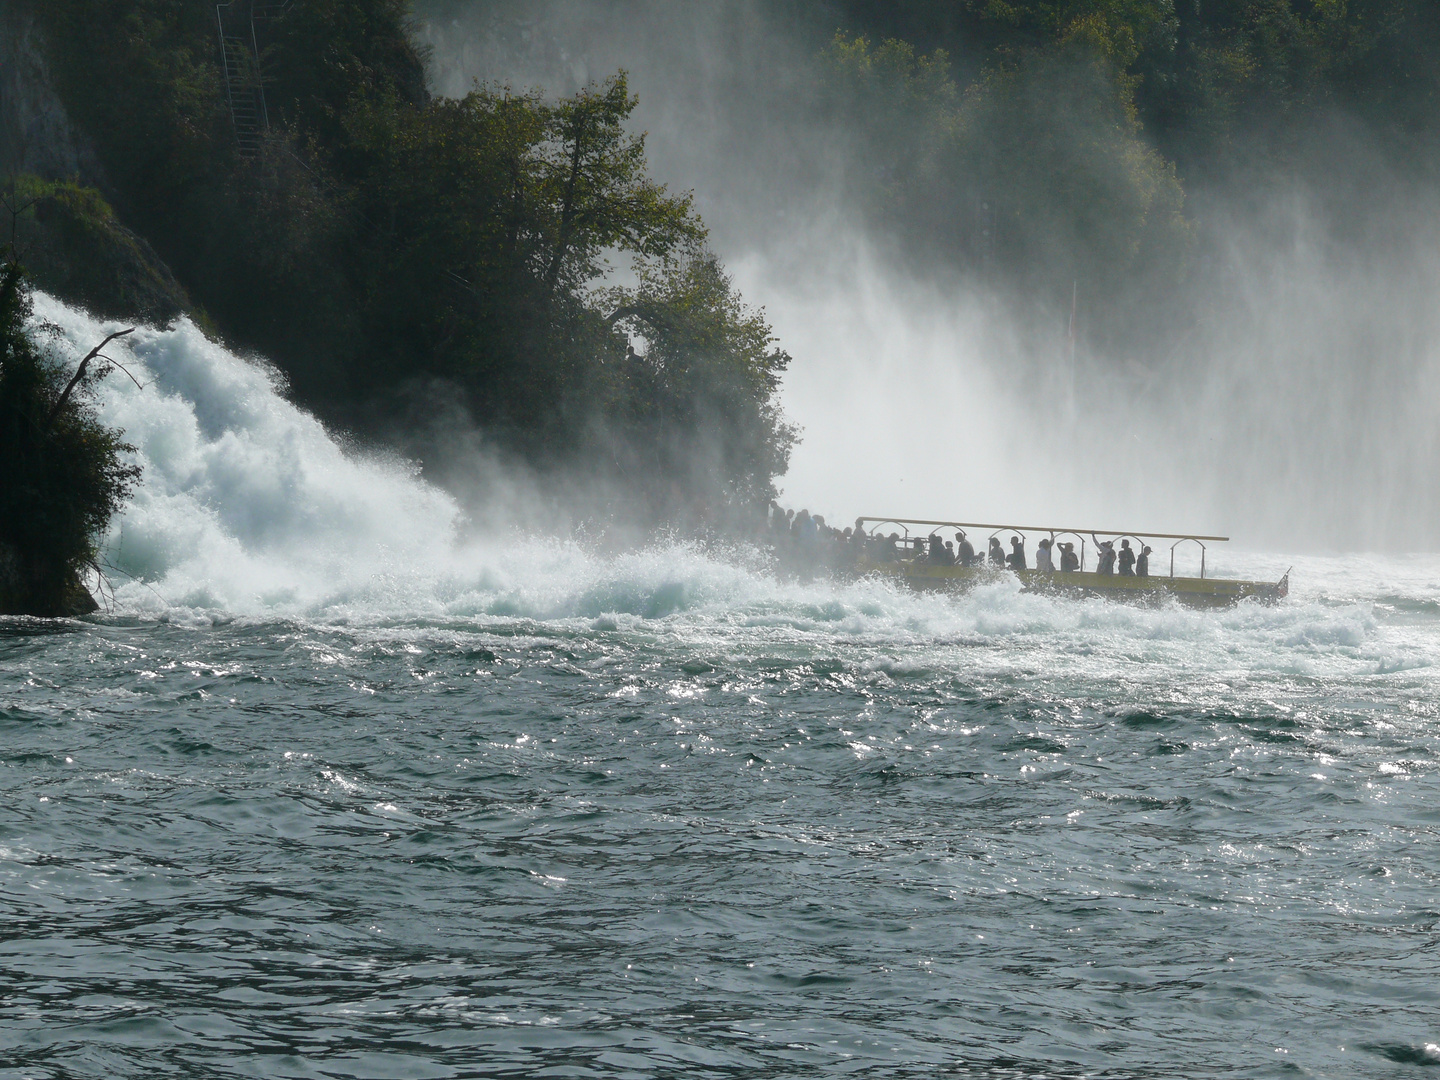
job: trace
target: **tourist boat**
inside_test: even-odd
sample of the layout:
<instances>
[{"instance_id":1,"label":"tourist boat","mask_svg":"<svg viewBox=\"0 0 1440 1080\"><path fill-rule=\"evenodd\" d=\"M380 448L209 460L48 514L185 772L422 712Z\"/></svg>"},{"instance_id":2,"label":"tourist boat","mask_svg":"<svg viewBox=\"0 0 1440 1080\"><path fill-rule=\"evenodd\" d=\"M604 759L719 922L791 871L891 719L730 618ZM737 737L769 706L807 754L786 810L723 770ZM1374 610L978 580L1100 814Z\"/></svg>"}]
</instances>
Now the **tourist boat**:
<instances>
[{"instance_id":1,"label":"tourist boat","mask_svg":"<svg viewBox=\"0 0 1440 1080\"><path fill-rule=\"evenodd\" d=\"M1019 579L1024 591L1113 598L1131 601L1154 601L1171 597L1191 607L1218 607L1232 605L1245 598L1273 604L1288 595L1289 571L1276 583L1206 577L1206 544L1228 541L1228 537L1181 534L1146 533L889 518L860 517L854 528L879 542L896 535L893 559L878 560L872 543L852 567L859 574L893 578L920 590L962 589L1009 572ZM1116 543L1128 538L1142 550L1147 541L1169 541L1169 574L1156 574L1152 564L1150 577L1101 574L1086 568L1090 558L1085 539L1092 536ZM1007 570L987 564L985 558L991 537L1000 539L1003 547L1015 534L1023 538L1028 559L1034 562L1032 539L1046 537L1058 543L1068 536L1079 540L1080 569L1072 571ZM976 550L977 560L973 567L932 563L928 552L930 538L942 529L964 530ZM1199 577L1175 576L1175 550L1188 543L1198 546L1200 556ZM1053 547L1055 564L1059 564L1059 550Z\"/></svg>"}]
</instances>

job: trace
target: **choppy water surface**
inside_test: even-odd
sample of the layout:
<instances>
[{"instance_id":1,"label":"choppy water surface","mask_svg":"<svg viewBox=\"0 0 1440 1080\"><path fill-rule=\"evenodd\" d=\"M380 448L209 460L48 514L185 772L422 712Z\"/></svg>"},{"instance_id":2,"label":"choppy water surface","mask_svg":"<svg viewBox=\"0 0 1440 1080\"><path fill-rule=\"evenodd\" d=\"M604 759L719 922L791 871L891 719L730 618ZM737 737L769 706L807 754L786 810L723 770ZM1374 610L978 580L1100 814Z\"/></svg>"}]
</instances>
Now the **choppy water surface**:
<instances>
[{"instance_id":1,"label":"choppy water surface","mask_svg":"<svg viewBox=\"0 0 1440 1080\"><path fill-rule=\"evenodd\" d=\"M1437 661L1440 657L1440 558L1297 560L1292 597L1280 607L1194 612L1026 597L1002 582L961 597L917 596L872 584L781 583L748 560L670 546L606 560L562 544L457 545L455 504L395 464L358 459L277 394L273 378L182 325L117 342L138 382L107 381L101 414L135 444L146 479L106 545L118 588L110 614L81 623L0 623L0 1077L900 1076L1107 1077L1409 1076L1440 1061ZM112 329L44 299L38 309L78 355ZM1290 560L1211 551L1213 572L1276 579Z\"/></svg>"},{"instance_id":2,"label":"choppy water surface","mask_svg":"<svg viewBox=\"0 0 1440 1080\"><path fill-rule=\"evenodd\" d=\"M541 546L493 566L424 617L360 617L331 608L279 620L191 610L48 627L11 621L0 636L0 900L4 913L0 1046L11 1076L915 1075L1036 1076L1401 1076L1440 1061L1436 974L1439 770L1434 747L1440 620L1435 560L1303 564L1296 597L1282 607L1199 613L1023 597L1002 584L959 598L909 596L874 586L787 585L680 548L604 562Z\"/></svg>"}]
</instances>

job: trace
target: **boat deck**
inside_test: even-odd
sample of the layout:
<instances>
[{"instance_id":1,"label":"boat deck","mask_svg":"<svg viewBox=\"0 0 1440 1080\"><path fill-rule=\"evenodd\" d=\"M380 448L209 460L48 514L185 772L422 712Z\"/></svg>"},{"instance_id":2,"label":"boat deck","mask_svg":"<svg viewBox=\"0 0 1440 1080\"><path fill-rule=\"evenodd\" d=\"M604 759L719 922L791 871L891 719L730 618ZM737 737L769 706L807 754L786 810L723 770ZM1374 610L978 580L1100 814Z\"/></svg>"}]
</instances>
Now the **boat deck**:
<instances>
[{"instance_id":1,"label":"boat deck","mask_svg":"<svg viewBox=\"0 0 1440 1080\"><path fill-rule=\"evenodd\" d=\"M1224 542L1229 538L1209 535L1084 529L895 518L858 517L853 532L856 540L864 540L864 552L851 568L856 574L893 578L920 590L962 590L1006 574L1015 574L1025 591L1085 596L1100 596L1133 602L1156 602L1171 597L1191 607L1224 607L1247 598L1273 604L1288 595L1288 571L1277 583L1206 577L1206 543ZM1100 546L1112 550L1114 542L1133 540L1149 555L1145 540L1169 541L1169 574L1140 577L1115 573L1103 574L1086 569L1086 535L1099 542L1100 535L1112 538ZM1079 570L1004 569L989 559L1002 555L1003 543L997 548L997 541L1008 535L1027 540L1037 534L1047 535L1052 545L1067 535L1080 543ZM968 566L945 562L961 553L951 550L934 560L931 545L938 545L940 529L955 529L957 545L966 529L975 536L976 562ZM1192 544L1199 552L1199 577L1176 575L1176 548ZM900 531L884 536L885 526L893 527ZM1058 547L1051 557L1059 561Z\"/></svg>"},{"instance_id":2,"label":"boat deck","mask_svg":"<svg viewBox=\"0 0 1440 1080\"><path fill-rule=\"evenodd\" d=\"M988 567L934 566L918 560L883 563L862 561L853 570L861 576L873 575L900 580L910 587L921 590L964 590L977 584L1011 575L1019 579L1024 591L1089 596L1100 596L1135 602L1157 602L1171 596L1187 606L1223 608L1248 597L1273 604L1288 593L1288 581L1270 582L1210 578L1103 575L1095 572L1071 571L1008 570Z\"/></svg>"}]
</instances>

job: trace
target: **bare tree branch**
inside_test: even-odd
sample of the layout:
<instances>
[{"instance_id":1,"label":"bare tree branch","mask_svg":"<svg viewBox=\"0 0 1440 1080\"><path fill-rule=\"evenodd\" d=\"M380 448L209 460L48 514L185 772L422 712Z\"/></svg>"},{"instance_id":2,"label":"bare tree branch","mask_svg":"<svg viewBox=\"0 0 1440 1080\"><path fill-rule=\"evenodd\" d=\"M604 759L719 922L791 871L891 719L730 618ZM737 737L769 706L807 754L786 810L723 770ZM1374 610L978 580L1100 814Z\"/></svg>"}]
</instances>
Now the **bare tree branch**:
<instances>
[{"instance_id":1,"label":"bare tree branch","mask_svg":"<svg viewBox=\"0 0 1440 1080\"><path fill-rule=\"evenodd\" d=\"M96 358L109 343L134 332L135 327L110 334L84 357L49 414L44 425L43 432L48 433L53 426L75 388L83 378L91 361Z\"/></svg>"}]
</instances>

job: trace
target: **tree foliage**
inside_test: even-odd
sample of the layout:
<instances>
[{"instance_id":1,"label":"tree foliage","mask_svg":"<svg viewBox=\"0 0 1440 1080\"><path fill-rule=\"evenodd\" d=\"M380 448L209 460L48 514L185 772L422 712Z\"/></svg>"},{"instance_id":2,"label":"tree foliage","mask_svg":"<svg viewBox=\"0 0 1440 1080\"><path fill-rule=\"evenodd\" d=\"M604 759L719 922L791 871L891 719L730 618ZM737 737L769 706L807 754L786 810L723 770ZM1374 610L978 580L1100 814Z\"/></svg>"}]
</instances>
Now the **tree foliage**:
<instances>
[{"instance_id":1,"label":"tree foliage","mask_svg":"<svg viewBox=\"0 0 1440 1080\"><path fill-rule=\"evenodd\" d=\"M1133 278L1182 274L1190 230L1183 213L1184 195L1173 166L1146 143L1113 53L1132 54L1134 32L1118 33L1093 15L1066 25L1051 49L1002 55L961 93L943 49L925 57L905 42L838 35L825 54L838 106L869 118L865 152L897 167L877 172L871 199L904 239L907 250L960 257L977 270L1046 294L1068 294L1070 282L1083 277L1093 289L1113 292Z\"/></svg>"},{"instance_id":2,"label":"tree foliage","mask_svg":"<svg viewBox=\"0 0 1440 1080\"><path fill-rule=\"evenodd\" d=\"M694 488L718 494L715 505L748 506L763 504L775 495L770 479L785 472L798 431L785 421L773 397L791 357L779 347L762 311L747 309L714 255L702 252L679 266L646 270L635 288L609 290L604 299L615 307L609 320L629 327L649 345L644 356L628 356L626 376L641 392L628 395L616 419L643 436L633 444L651 456L659 476L685 475Z\"/></svg>"},{"instance_id":3,"label":"tree foliage","mask_svg":"<svg viewBox=\"0 0 1440 1080\"><path fill-rule=\"evenodd\" d=\"M122 442L122 434L100 424L90 400L94 385L108 370L104 365L89 370L79 381L39 343L28 324L32 311L28 284L19 264L9 259L0 268L0 477L0 561L0 612L45 615L67 614L85 608L80 574L95 563L97 541L130 492L140 472L126 457L134 449Z\"/></svg>"},{"instance_id":4,"label":"tree foliage","mask_svg":"<svg viewBox=\"0 0 1440 1080\"><path fill-rule=\"evenodd\" d=\"M403 0L307 0L262 26L258 41L272 126L257 154L239 154L229 133L213 28L176 0L56 0L34 8L47 27L67 104L95 138L121 213L151 238L188 291L229 338L274 357L297 396L332 421L382 436L430 423L437 394L481 426L489 442L544 469L579 470L639 491L659 516L737 498L766 497L794 436L775 414L775 380L750 377L754 358L740 348L721 349L696 362L715 376L691 381L682 392L626 363L628 323L611 319L606 294L613 270L634 270L650 291L648 303L691 303L700 267L712 267L712 320L734 319L737 336L753 323L704 247L705 231L688 194L668 191L648 176L644 138L627 124L636 103L623 73L557 101L503 87L480 87L460 100L431 100L424 88L422 58L409 39ZM677 453L655 456L644 451L658 438L680 448L688 437L716 467L693 468ZM641 414L652 419L644 432L626 423Z\"/></svg>"},{"instance_id":5,"label":"tree foliage","mask_svg":"<svg viewBox=\"0 0 1440 1080\"><path fill-rule=\"evenodd\" d=\"M1424 0L929 0L838 0L850 32L911 42L918 51L946 49L963 81L972 82L996 67L1019 67L1027 57L1079 48L1104 61L1112 71L1118 101L1133 111L1162 150L1176 159L1182 173L1224 162L1231 150L1290 165L1288 136L1333 109L1351 112L1395 140L1391 147L1405 157L1430 157L1429 148L1412 143L1416 135L1435 132L1440 116L1440 5Z\"/></svg>"},{"instance_id":6,"label":"tree foliage","mask_svg":"<svg viewBox=\"0 0 1440 1080\"><path fill-rule=\"evenodd\" d=\"M662 516L680 508L770 497L793 440L773 401L783 363L766 352L770 332L741 303L704 242L705 232L687 194L671 194L646 174L643 137L627 133L624 123L636 103L622 74L557 103L493 87L410 111L372 102L350 113L346 174L353 177L359 210L374 227L364 242L371 251L367 292L391 300L374 306L373 338L393 343L376 358L397 366L380 377L400 381L419 372L452 385L486 428L537 461L559 463L580 456L626 481ZM632 296L601 287L618 259L637 269L642 283ZM646 362L627 362L628 329L650 341Z\"/></svg>"},{"instance_id":7,"label":"tree foliage","mask_svg":"<svg viewBox=\"0 0 1440 1080\"><path fill-rule=\"evenodd\" d=\"M826 99L841 130L857 131L862 195L906 258L959 268L1044 308L1068 310L1075 283L1089 302L1088 334L1108 351L1148 353L1156 326L1176 331L1193 315L1183 286L1222 256L1186 209L1192 192L1303 191L1354 232L1378 193L1360 178L1436 175L1440 159L1440 5L1423 0L837 0L844 27L825 51Z\"/></svg>"},{"instance_id":8,"label":"tree foliage","mask_svg":"<svg viewBox=\"0 0 1440 1080\"><path fill-rule=\"evenodd\" d=\"M591 397L589 384L604 356L623 349L589 299L589 289L609 271L609 259L622 254L646 264L672 266L676 255L697 250L705 234L687 195L671 196L644 173L643 138L627 134L621 124L635 104L621 76L559 104L502 89L478 89L463 99L437 101L418 111L368 103L350 113L346 172L353 180L358 210L373 227L361 241L371 253L366 293L392 301L374 305L374 336L390 343L382 362L403 364L391 376L418 369L458 383L482 419L532 443L555 438L546 422L572 426L575 406Z\"/></svg>"}]
</instances>

